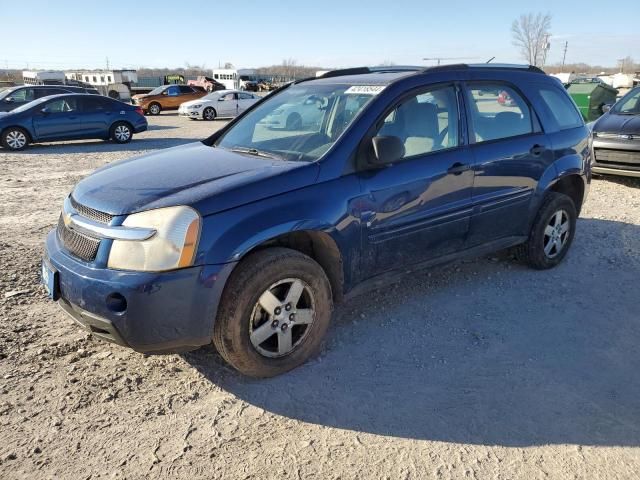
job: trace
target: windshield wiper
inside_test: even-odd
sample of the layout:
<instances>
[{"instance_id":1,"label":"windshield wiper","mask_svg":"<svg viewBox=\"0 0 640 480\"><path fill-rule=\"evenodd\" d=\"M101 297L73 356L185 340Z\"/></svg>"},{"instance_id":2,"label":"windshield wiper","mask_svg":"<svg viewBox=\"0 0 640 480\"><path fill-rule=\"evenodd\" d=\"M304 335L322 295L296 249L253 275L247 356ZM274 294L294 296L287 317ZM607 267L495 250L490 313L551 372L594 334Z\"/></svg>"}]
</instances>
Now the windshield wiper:
<instances>
[{"instance_id":1,"label":"windshield wiper","mask_svg":"<svg viewBox=\"0 0 640 480\"><path fill-rule=\"evenodd\" d=\"M247 154L265 158L276 159L280 159L282 158L269 152L264 151L253 148L238 147L234 147L229 150L233 152Z\"/></svg>"}]
</instances>

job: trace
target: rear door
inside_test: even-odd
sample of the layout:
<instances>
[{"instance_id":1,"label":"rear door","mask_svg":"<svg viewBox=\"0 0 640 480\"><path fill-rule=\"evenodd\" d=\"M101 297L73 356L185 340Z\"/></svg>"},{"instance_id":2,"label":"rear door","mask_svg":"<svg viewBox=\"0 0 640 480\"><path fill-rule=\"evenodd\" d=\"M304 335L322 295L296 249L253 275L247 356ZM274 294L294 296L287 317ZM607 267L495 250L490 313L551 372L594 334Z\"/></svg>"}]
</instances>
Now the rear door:
<instances>
[{"instance_id":1,"label":"rear door","mask_svg":"<svg viewBox=\"0 0 640 480\"><path fill-rule=\"evenodd\" d=\"M237 94L238 98L238 114L243 112L257 101L257 98L250 94L241 92Z\"/></svg>"},{"instance_id":2,"label":"rear door","mask_svg":"<svg viewBox=\"0 0 640 480\"><path fill-rule=\"evenodd\" d=\"M61 97L57 97L45 103L34 112L33 117L33 125L38 139L43 140L68 139L81 138L85 135L88 129L84 122L79 109L78 97L74 96L65 96Z\"/></svg>"},{"instance_id":3,"label":"rear door","mask_svg":"<svg viewBox=\"0 0 640 480\"><path fill-rule=\"evenodd\" d=\"M84 126L84 135L96 138L107 137L109 127L119 112L115 102L100 96L84 96L79 98L80 113Z\"/></svg>"},{"instance_id":4,"label":"rear door","mask_svg":"<svg viewBox=\"0 0 640 480\"><path fill-rule=\"evenodd\" d=\"M460 119L460 99L456 85L445 85L423 89L407 97L378 123L376 136L398 136L404 145L405 154L402 160L384 168L362 172L360 178L363 196L360 200L362 211L364 253L363 270L364 278L395 269L409 267L417 263L451 254L463 248L471 216L471 194L473 182L472 156L464 141Z\"/></svg>"},{"instance_id":5,"label":"rear door","mask_svg":"<svg viewBox=\"0 0 640 480\"><path fill-rule=\"evenodd\" d=\"M553 162L553 153L550 142L542 130L540 122L530 103L519 89L510 84L499 82L468 82L465 87L469 135L473 157L474 180L473 193L473 212L467 245L471 247L510 237L526 235L529 216L529 208L538 182L546 169Z\"/></svg>"}]
</instances>

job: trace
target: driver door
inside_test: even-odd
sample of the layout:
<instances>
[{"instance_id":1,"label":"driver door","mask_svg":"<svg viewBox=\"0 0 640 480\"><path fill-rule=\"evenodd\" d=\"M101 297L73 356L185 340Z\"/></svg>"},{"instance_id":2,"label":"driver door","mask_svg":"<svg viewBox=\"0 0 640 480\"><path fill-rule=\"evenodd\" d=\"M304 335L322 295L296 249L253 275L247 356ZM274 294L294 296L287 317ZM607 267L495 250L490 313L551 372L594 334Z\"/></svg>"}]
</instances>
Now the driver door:
<instances>
[{"instance_id":1,"label":"driver door","mask_svg":"<svg viewBox=\"0 0 640 480\"><path fill-rule=\"evenodd\" d=\"M39 106L34 114L33 119L34 128L38 139L43 140L82 138L87 132L90 127L85 122L83 116L79 110L78 97L70 96L58 97Z\"/></svg>"},{"instance_id":2,"label":"driver door","mask_svg":"<svg viewBox=\"0 0 640 480\"><path fill-rule=\"evenodd\" d=\"M237 94L232 92L223 95L219 98L217 112L219 116L234 116L238 114L239 108L237 98Z\"/></svg>"}]
</instances>

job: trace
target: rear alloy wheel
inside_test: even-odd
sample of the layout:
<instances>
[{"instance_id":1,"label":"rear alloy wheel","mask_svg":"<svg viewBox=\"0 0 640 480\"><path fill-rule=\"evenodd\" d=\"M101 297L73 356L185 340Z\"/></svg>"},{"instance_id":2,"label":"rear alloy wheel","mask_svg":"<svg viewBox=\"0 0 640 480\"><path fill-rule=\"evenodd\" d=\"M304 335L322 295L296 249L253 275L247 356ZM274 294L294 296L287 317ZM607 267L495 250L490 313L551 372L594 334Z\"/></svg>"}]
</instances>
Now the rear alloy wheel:
<instances>
[{"instance_id":1,"label":"rear alloy wheel","mask_svg":"<svg viewBox=\"0 0 640 480\"><path fill-rule=\"evenodd\" d=\"M203 112L203 119L208 121L212 121L216 118L216 114L215 110L211 107L206 107Z\"/></svg>"},{"instance_id":2,"label":"rear alloy wheel","mask_svg":"<svg viewBox=\"0 0 640 480\"><path fill-rule=\"evenodd\" d=\"M118 122L112 126L111 131L111 138L117 143L122 144L130 142L132 138L132 131L130 126L126 123L122 122Z\"/></svg>"},{"instance_id":3,"label":"rear alloy wheel","mask_svg":"<svg viewBox=\"0 0 640 480\"><path fill-rule=\"evenodd\" d=\"M220 355L232 366L245 375L256 377L271 377L285 372L299 366L319 351L331 318L332 304L331 288L325 272L314 260L300 252L284 248L275 247L252 253L238 265L227 282L214 327L213 341Z\"/></svg>"},{"instance_id":4,"label":"rear alloy wheel","mask_svg":"<svg viewBox=\"0 0 640 480\"><path fill-rule=\"evenodd\" d=\"M3 132L2 136L1 141L3 147L10 150L17 151L23 150L27 146L29 142L29 138L27 132L20 128L16 127L11 127Z\"/></svg>"},{"instance_id":5,"label":"rear alloy wheel","mask_svg":"<svg viewBox=\"0 0 640 480\"><path fill-rule=\"evenodd\" d=\"M153 103L149 105L148 109L148 113L151 115L159 115L161 112L161 106L157 103Z\"/></svg>"},{"instance_id":6,"label":"rear alloy wheel","mask_svg":"<svg viewBox=\"0 0 640 480\"><path fill-rule=\"evenodd\" d=\"M550 192L545 199L536 216L527 242L516 247L516 256L523 262L536 269L550 269L560 263L568 251L573 240L576 228L577 212L573 201L569 196L555 192Z\"/></svg>"}]
</instances>

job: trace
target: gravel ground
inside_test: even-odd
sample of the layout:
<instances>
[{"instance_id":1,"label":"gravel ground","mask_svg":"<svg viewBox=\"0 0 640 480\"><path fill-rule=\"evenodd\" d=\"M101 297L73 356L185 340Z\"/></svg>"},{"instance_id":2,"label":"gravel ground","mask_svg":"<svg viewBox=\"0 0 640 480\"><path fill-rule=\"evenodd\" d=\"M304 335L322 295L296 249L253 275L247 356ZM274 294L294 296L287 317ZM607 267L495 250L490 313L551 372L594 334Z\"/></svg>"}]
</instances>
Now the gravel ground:
<instances>
[{"instance_id":1,"label":"gravel ground","mask_svg":"<svg viewBox=\"0 0 640 480\"><path fill-rule=\"evenodd\" d=\"M640 319L637 308L640 273L640 180L596 178L578 224L576 240L565 262L553 271L535 272L515 263L504 253L415 275L387 289L364 295L338 307L323 355L291 373L271 380L249 380L228 369L211 347L183 355L145 356L91 339L46 298L37 283L44 235L55 223L64 197L79 179L107 162L203 137L224 122L194 122L167 114L150 119L151 129L124 147L99 142L81 142L34 146L23 153L0 152L0 477L5 478L220 478L339 479L358 478L635 479L640 471Z\"/></svg>"}]
</instances>

